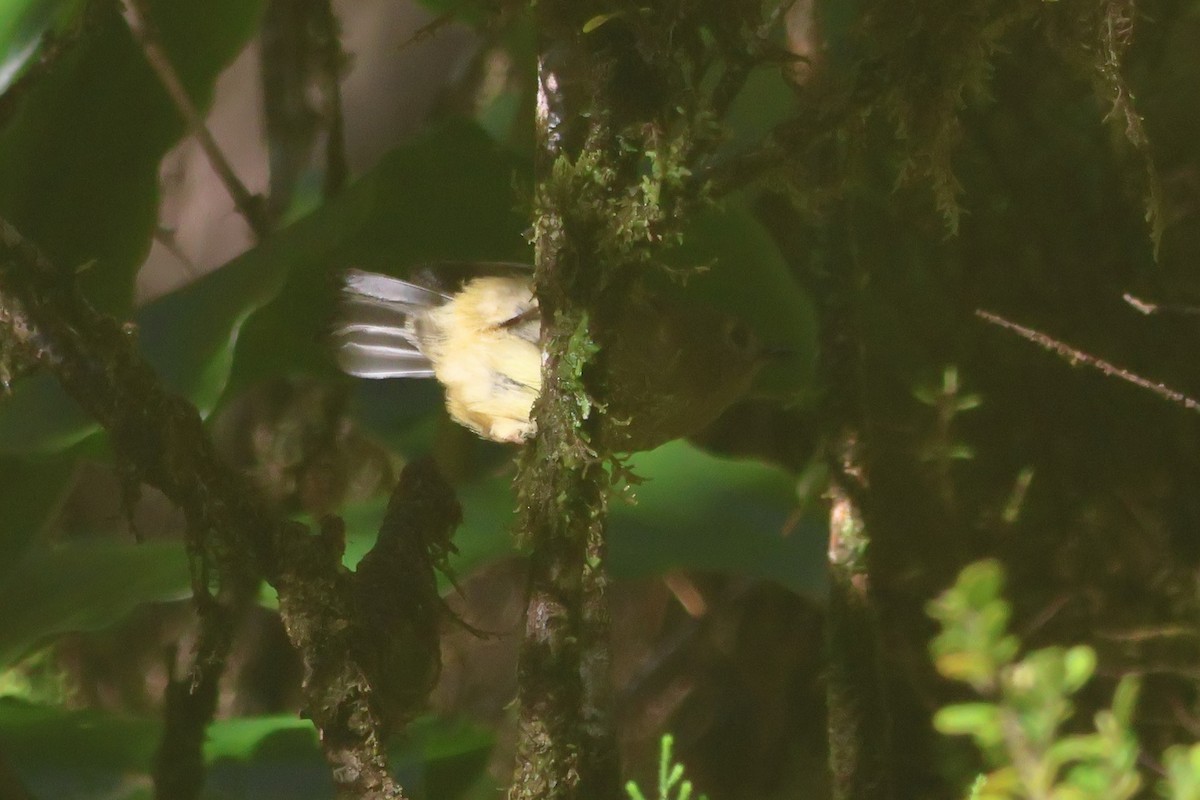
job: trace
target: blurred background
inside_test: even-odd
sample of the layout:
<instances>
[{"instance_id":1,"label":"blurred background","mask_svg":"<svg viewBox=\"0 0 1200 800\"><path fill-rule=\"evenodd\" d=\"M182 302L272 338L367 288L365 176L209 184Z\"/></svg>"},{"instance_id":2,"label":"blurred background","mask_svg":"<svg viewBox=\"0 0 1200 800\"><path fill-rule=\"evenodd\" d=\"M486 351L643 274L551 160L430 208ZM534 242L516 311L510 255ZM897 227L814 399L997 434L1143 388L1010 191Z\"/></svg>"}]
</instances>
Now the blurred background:
<instances>
[{"instance_id":1,"label":"blurred background","mask_svg":"<svg viewBox=\"0 0 1200 800\"><path fill-rule=\"evenodd\" d=\"M725 38L705 40L715 52L746 40L759 49L722 117L721 141L699 170L767 153L775 166L696 214L667 265L704 268L680 295L743 317L763 340L793 353L764 371L751 394L700 435L631 458L640 482L614 504L611 537L615 704L627 774L653 786L661 734L671 731L690 778L713 800L827 797L824 444L831 406L858 406L870 472L872 588L879 606L882 670L889 688L900 797L958 797L984 762L964 740L935 736L929 716L960 692L938 678L929 659L926 605L971 559L995 555L1008 566L1014 628L1029 645L1088 641L1099 653L1099 679L1078 699L1082 717L1105 705L1118 675L1145 677L1137 724L1148 754L1197 736L1199 458L1196 415L1113 379L1080 370L974 317L985 307L1194 396L1200 392L1194 315L1142 315L1122 294L1178 305L1199 300L1200 3L1184 2L932 3L921 9L868 0L803 0L791 3L694 4ZM514 449L481 441L449 421L433 381L356 381L336 373L325 343L339 271L351 266L402 275L423 262L448 259L530 260L535 31L524 8L511 4L346 0L327 6L313 0L153 0L116 7L79 0L12 0L0 5L0 212L64 269L76 270L89 302L136 325L137 343L165 383L198 406L219 449L282 511L312 524L328 512L346 518L349 567L372 545L393 482L405 462L430 453L457 489L465 513L446 602L483 637L447 620L440 680L425 715L392 748L404 787L431 799L501 797L512 773L516 655L525 599L525 561L512 545ZM44 374L22 378L0 402L0 797L147 798L167 681L187 674L196 637L181 513L114 456L105 437ZM266 589L243 615L205 750L208 798L331 797L332 785L299 702L300 667ZM165 91L137 34L149 22L232 174L261 202L258 232ZM831 307L854 319L856 397L841 396L818 344Z\"/></svg>"}]
</instances>

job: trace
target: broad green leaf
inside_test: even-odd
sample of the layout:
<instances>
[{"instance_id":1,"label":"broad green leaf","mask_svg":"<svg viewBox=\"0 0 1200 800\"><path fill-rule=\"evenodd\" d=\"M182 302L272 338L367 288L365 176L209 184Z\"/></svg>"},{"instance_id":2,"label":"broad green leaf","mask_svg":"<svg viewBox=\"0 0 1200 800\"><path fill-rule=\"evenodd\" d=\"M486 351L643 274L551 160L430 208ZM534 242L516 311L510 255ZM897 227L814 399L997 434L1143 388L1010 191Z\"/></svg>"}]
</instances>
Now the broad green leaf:
<instances>
[{"instance_id":1,"label":"broad green leaf","mask_svg":"<svg viewBox=\"0 0 1200 800\"><path fill-rule=\"evenodd\" d=\"M724 151L730 153L745 151L760 146L767 138L772 128L786 119L793 111L796 105L795 89L786 83L778 65L757 68L750 73L744 86L731 105L724 121L729 128L730 140L725 144Z\"/></svg>"},{"instance_id":2,"label":"broad green leaf","mask_svg":"<svg viewBox=\"0 0 1200 800\"><path fill-rule=\"evenodd\" d=\"M514 181L528 168L499 149L478 127L455 121L392 153L338 199L239 260L272 271L287 270L287 282L276 297L247 321L235 352L232 388L241 389L265 378L297 372L334 373L324 337L333 316L337 273L350 266L402 275L414 265L437 260L496 260L529 259L522 232L527 222L515 209Z\"/></svg>"},{"instance_id":3,"label":"broad green leaf","mask_svg":"<svg viewBox=\"0 0 1200 800\"><path fill-rule=\"evenodd\" d=\"M62 456L45 460L17 459L0 459L0 588L4 585L7 576L18 564L28 548L56 512L68 489L75 466L74 458Z\"/></svg>"},{"instance_id":4,"label":"broad green leaf","mask_svg":"<svg viewBox=\"0 0 1200 800\"><path fill-rule=\"evenodd\" d=\"M0 455L33 453L38 454L58 453L82 441L97 430L97 425L61 388L56 379L47 373L41 373L23 379L17 383L11 396L0 400Z\"/></svg>"},{"instance_id":5,"label":"broad green leaf","mask_svg":"<svg viewBox=\"0 0 1200 800\"><path fill-rule=\"evenodd\" d=\"M157 218L159 160L185 132L182 119L165 94L115 4L103 4L80 38L19 102L16 112L0 132L0 212L63 270L83 269L81 280L88 299L103 309L122 313L130 307L134 275L149 246ZM261 0L213 0L199 4L155 0L146 4L182 82L200 107L207 105L216 74L237 53L254 30L261 8Z\"/></svg>"},{"instance_id":6,"label":"broad green leaf","mask_svg":"<svg viewBox=\"0 0 1200 800\"><path fill-rule=\"evenodd\" d=\"M679 440L632 459L632 468L645 481L635 489L636 503L629 504L613 499L609 539L609 568L615 577L637 578L678 568L726 571L771 580L796 591L818 594L824 591L825 535L822 525L807 519L788 532L795 505L794 477L782 470L757 463L720 459ZM510 474L459 488L465 519L454 539L460 553L450 562L460 576L480 564L514 552L510 535L516 514ZM352 567L373 544L386 501L379 498L346 511L344 515L348 533L347 564Z\"/></svg>"},{"instance_id":7,"label":"broad green leaf","mask_svg":"<svg viewBox=\"0 0 1200 800\"><path fill-rule=\"evenodd\" d=\"M612 503L609 564L614 577L637 577L677 568L717 570L772 580L795 591L816 594L824 592L826 537L823 525L808 517L789 532L789 523L795 508L795 478L788 472L756 462L723 459L708 454L681 440L631 458L632 469L646 481L635 488L637 504L625 505L616 500Z\"/></svg>"},{"instance_id":8,"label":"broad green leaf","mask_svg":"<svg viewBox=\"0 0 1200 800\"><path fill-rule=\"evenodd\" d=\"M0 132L0 215L12 222L62 270L79 270L84 293L96 306L123 316L128 312L135 273L148 248L157 222L159 160L185 131L179 113L168 100L115 5L103 3L103 10L56 63L21 100ZM256 28L263 0L215 0L199 4L154 0L147 5L180 77L198 105L206 106L217 73L235 55ZM78 442L95 431L95 426L47 376L20 381L13 396L0 404L0 452L57 451ZM198 356L190 347L198 334L181 325L162 335L181 340L162 362L189 370L213 351ZM153 308L146 313L153 337L160 336ZM193 382L204 383L211 373L199 370L186 375ZM166 298L157 308L174 309L178 301ZM228 345L230 323L221 335Z\"/></svg>"},{"instance_id":9,"label":"broad green leaf","mask_svg":"<svg viewBox=\"0 0 1200 800\"><path fill-rule=\"evenodd\" d=\"M0 666L10 665L42 640L62 632L94 630L113 624L141 603L183 598L189 594L190 585L186 554L181 544L173 542L124 543L102 541L33 550L12 569L0 589Z\"/></svg>"},{"instance_id":10,"label":"broad green leaf","mask_svg":"<svg viewBox=\"0 0 1200 800\"><path fill-rule=\"evenodd\" d=\"M278 714L252 717L245 717L222 720L211 728L204 747L205 760L210 763L222 759L245 761L251 760L267 738L284 732L299 731L304 734L297 741L306 741L308 745L315 744L315 729L310 721L293 714Z\"/></svg>"},{"instance_id":11,"label":"broad green leaf","mask_svg":"<svg viewBox=\"0 0 1200 800\"><path fill-rule=\"evenodd\" d=\"M684 294L741 318L753 328L765 346L789 351L787 355L768 364L756 382L756 390L764 393L789 395L808 391L812 386L817 350L816 313L810 297L795 279L774 242L749 209L743 197L730 198L721 208L701 211L687 228L682 246L668 254L672 263L683 268L706 266L711 268L688 279Z\"/></svg>"},{"instance_id":12,"label":"broad green leaf","mask_svg":"<svg viewBox=\"0 0 1200 800\"><path fill-rule=\"evenodd\" d=\"M83 0L6 0L0 7L0 96L10 87L37 55L42 38L45 34L63 26L75 17L83 7Z\"/></svg>"},{"instance_id":13,"label":"broad green leaf","mask_svg":"<svg viewBox=\"0 0 1200 800\"><path fill-rule=\"evenodd\" d=\"M37 797L128 798L147 796L153 759L161 734L160 719L124 716L96 711L79 711L0 698L0 746L8 762ZM204 753L209 768L203 797L227 800L324 799L334 796L329 770L320 753L312 723L295 715L279 715L218 720L208 728ZM396 736L389 751L393 765L411 797L439 800L456 796L455 789L477 779L493 743L491 735L479 727L459 721L424 717L413 722L403 736Z\"/></svg>"},{"instance_id":14,"label":"broad green leaf","mask_svg":"<svg viewBox=\"0 0 1200 800\"><path fill-rule=\"evenodd\" d=\"M139 782L137 773L146 773L158 744L160 725L158 720L117 715L96 711L73 711L54 706L34 704L10 698L0 698L0 746L10 767L17 773L28 790L36 797L75 798L131 798L146 782L144 774Z\"/></svg>"}]
</instances>

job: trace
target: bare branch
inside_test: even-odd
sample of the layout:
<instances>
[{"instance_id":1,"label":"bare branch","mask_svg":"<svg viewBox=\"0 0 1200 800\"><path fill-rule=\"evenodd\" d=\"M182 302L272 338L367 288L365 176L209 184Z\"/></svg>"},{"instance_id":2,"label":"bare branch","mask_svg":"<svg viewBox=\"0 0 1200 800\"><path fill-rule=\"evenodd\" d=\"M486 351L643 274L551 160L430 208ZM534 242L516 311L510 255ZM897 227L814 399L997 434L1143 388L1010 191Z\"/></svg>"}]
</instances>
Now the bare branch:
<instances>
[{"instance_id":1,"label":"bare branch","mask_svg":"<svg viewBox=\"0 0 1200 800\"><path fill-rule=\"evenodd\" d=\"M1109 377L1114 377L1144 389L1167 401L1194 412L1200 412L1200 401L1162 383L1158 383L1073 347L1042 332L1018 324L986 310L976 309L976 317L1013 333L1059 356L1072 366L1084 365Z\"/></svg>"},{"instance_id":2,"label":"bare branch","mask_svg":"<svg viewBox=\"0 0 1200 800\"><path fill-rule=\"evenodd\" d=\"M233 199L236 207L257 238L262 238L270 231L260 198L250 193L235 173L206 126L204 118L189 95L164 46L147 12L145 0L124 0L131 30L143 50L149 64L183 118L190 132L197 140L215 172Z\"/></svg>"}]
</instances>

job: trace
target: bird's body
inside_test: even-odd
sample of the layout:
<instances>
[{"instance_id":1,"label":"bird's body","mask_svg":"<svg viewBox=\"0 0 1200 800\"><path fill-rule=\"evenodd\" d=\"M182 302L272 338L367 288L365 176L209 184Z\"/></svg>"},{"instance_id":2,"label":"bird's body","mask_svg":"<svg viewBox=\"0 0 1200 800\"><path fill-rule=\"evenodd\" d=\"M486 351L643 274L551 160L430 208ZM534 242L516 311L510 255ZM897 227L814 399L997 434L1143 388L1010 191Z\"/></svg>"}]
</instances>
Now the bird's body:
<instances>
[{"instance_id":1,"label":"bird's body","mask_svg":"<svg viewBox=\"0 0 1200 800\"><path fill-rule=\"evenodd\" d=\"M485 438L506 442L522 442L534 433L529 413L540 389L540 322L529 276L483 276L468 280L458 292L446 293L388 276L351 270L345 276L346 320L334 330L339 365L348 373L367 378L408 377L436 377L446 388L448 410L452 418Z\"/></svg>"},{"instance_id":2,"label":"bird's body","mask_svg":"<svg viewBox=\"0 0 1200 800\"><path fill-rule=\"evenodd\" d=\"M343 318L334 331L337 360L346 373L366 378L435 377L445 386L447 410L453 419L483 437L502 442L522 443L537 431L530 414L541 387L540 315L532 284L532 272L507 268L502 274L469 277L454 288L429 286L353 269L344 274ZM607 412L613 423L601 431L608 449L621 452L645 449L699 430L745 392L762 361L763 351L742 323L710 309L680 308L647 299L631 302L614 328L598 332L613 380L607 388Z\"/></svg>"}]
</instances>

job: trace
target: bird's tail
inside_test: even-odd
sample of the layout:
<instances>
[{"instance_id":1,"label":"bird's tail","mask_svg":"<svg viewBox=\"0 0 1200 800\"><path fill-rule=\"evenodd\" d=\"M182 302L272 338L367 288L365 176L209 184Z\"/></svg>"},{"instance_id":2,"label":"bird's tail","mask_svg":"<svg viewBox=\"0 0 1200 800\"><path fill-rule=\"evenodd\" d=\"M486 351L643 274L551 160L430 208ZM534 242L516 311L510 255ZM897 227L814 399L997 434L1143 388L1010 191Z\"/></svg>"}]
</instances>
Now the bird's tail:
<instances>
[{"instance_id":1,"label":"bird's tail","mask_svg":"<svg viewBox=\"0 0 1200 800\"><path fill-rule=\"evenodd\" d=\"M365 378L430 377L434 375L433 365L422 352L417 334L417 322L426 310L447 303L449 295L389 276L357 270L349 270L344 273L340 313L332 334L337 362L342 370L352 375Z\"/></svg>"}]
</instances>

